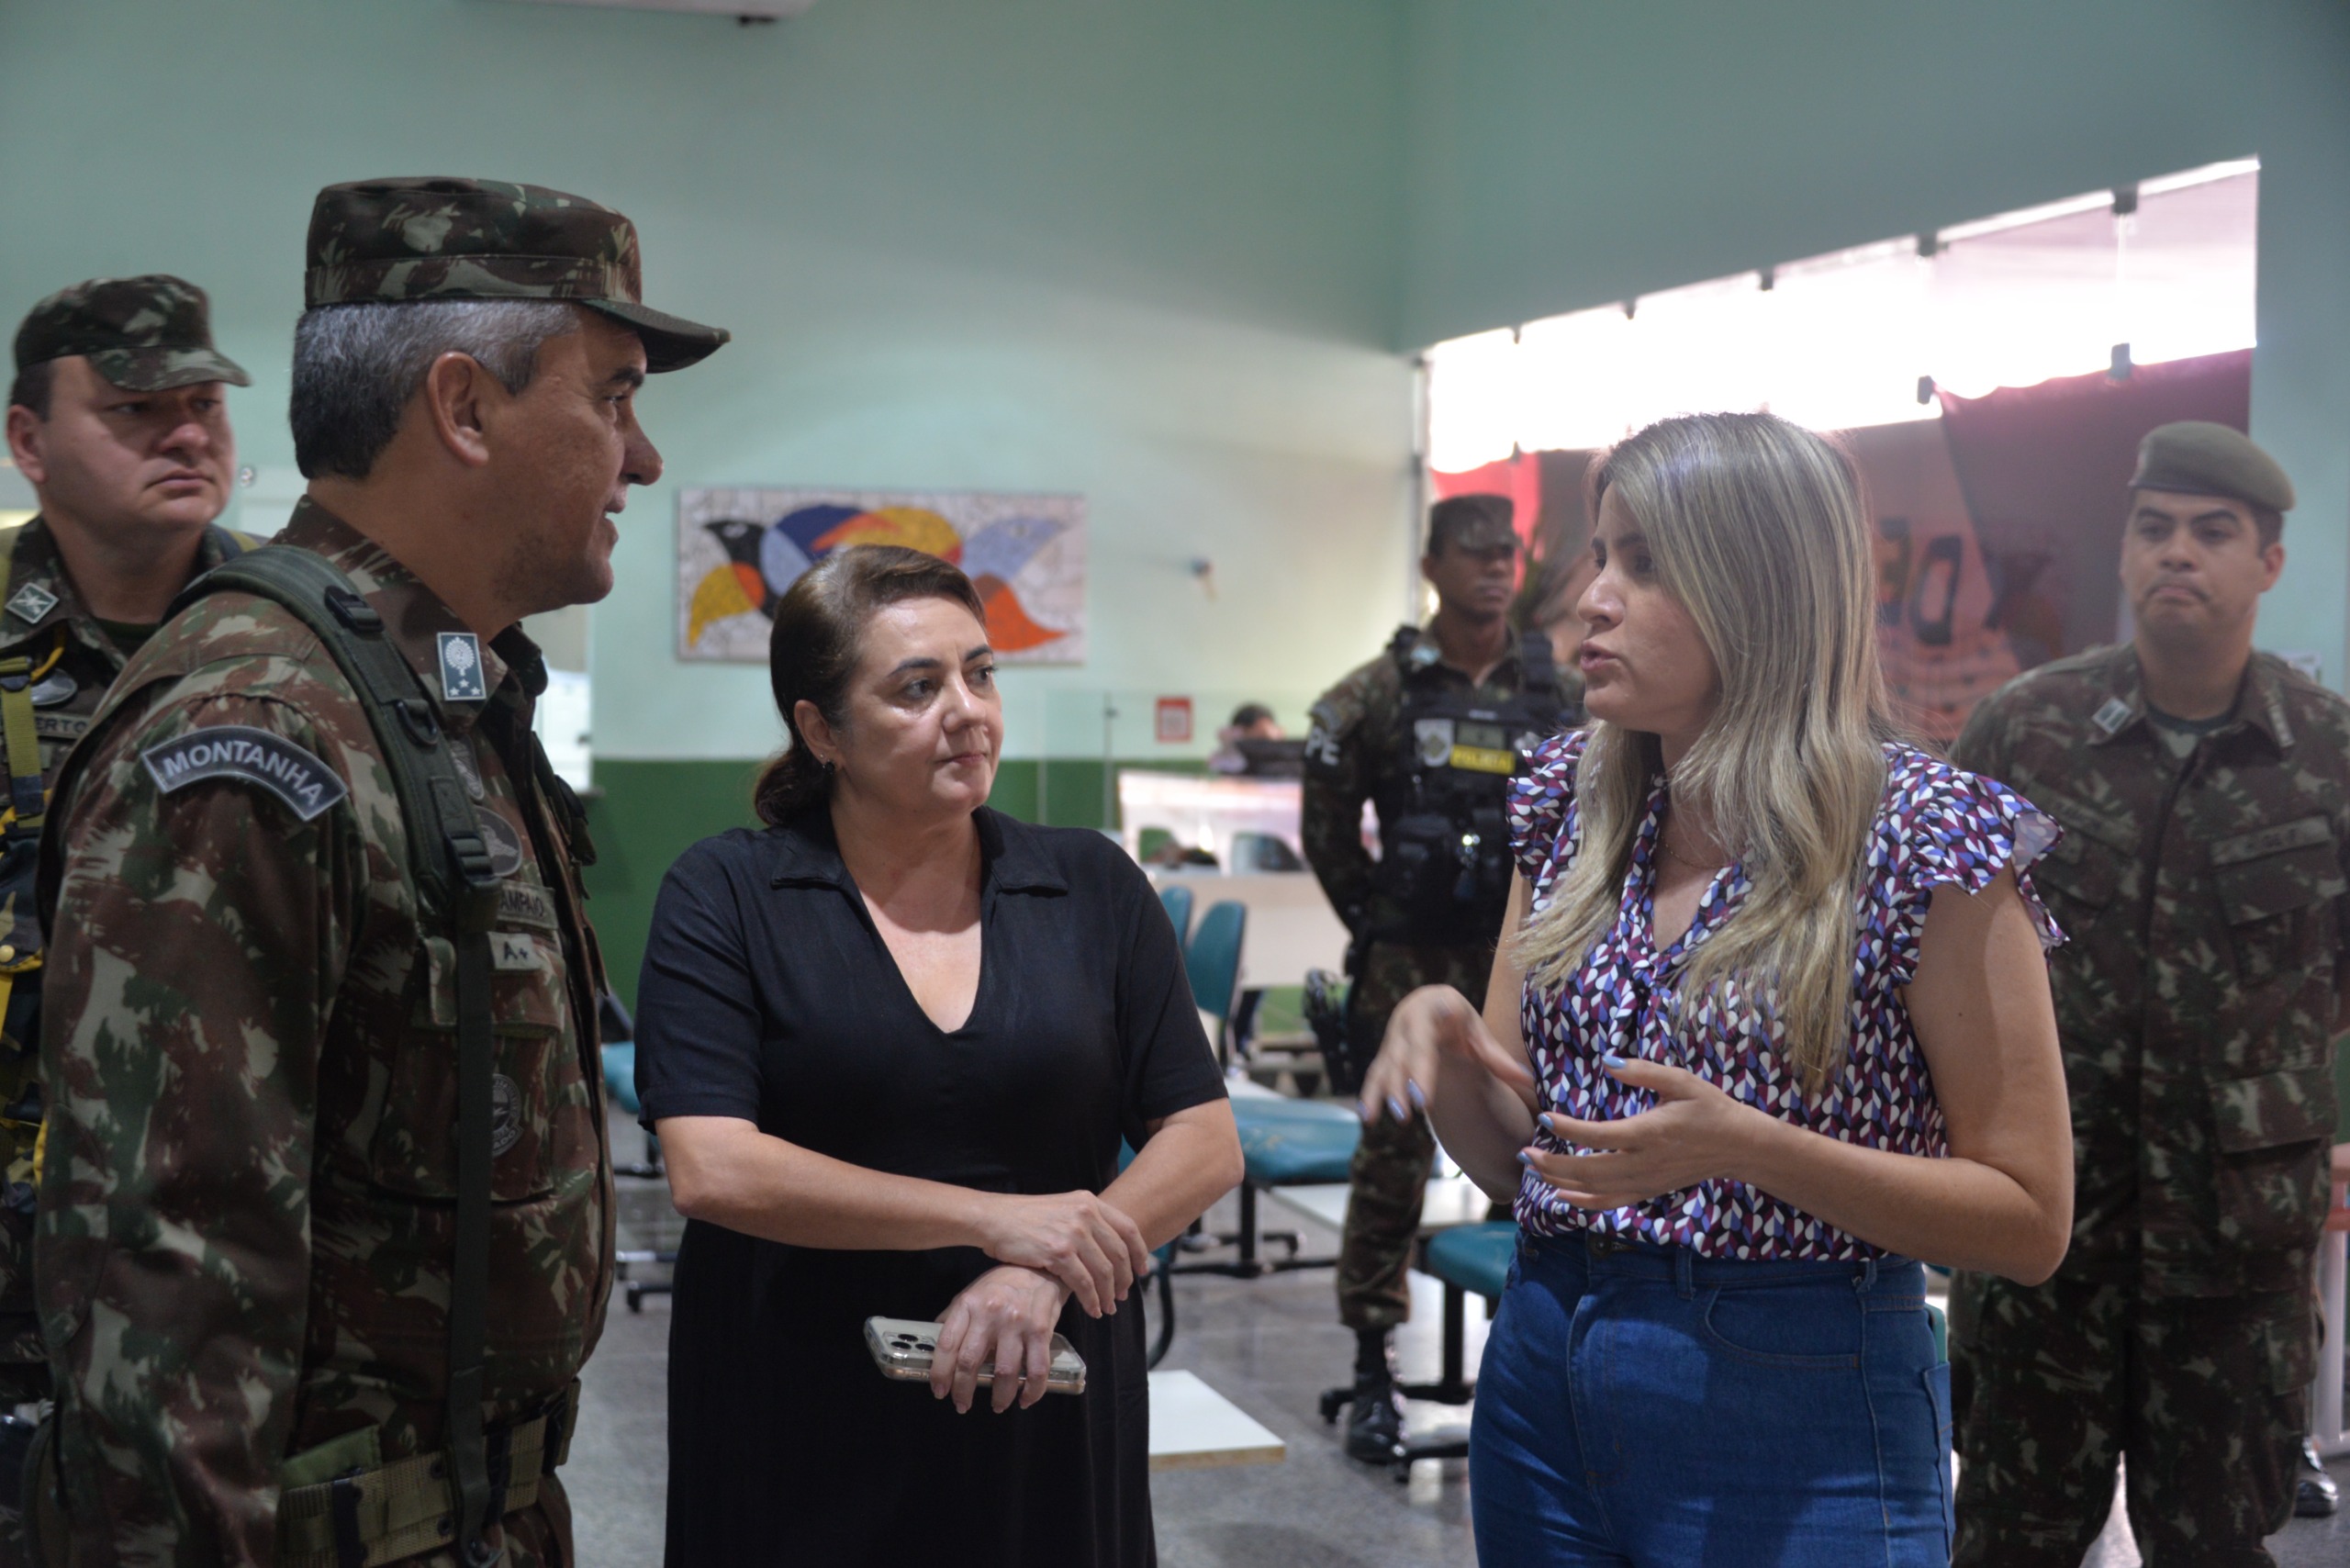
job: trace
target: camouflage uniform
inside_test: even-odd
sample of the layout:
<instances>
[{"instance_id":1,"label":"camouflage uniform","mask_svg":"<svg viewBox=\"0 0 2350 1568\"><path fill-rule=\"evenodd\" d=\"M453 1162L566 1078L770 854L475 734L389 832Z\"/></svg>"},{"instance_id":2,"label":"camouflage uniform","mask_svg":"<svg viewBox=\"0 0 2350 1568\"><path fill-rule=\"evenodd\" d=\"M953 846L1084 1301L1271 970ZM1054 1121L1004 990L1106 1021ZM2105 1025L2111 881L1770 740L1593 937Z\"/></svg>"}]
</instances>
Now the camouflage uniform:
<instances>
[{"instance_id":1,"label":"camouflage uniform","mask_svg":"<svg viewBox=\"0 0 2350 1568\"><path fill-rule=\"evenodd\" d=\"M39 1319L58 1386L54 1465L65 1518L54 1520L80 1562L223 1562L310 1568L366 1559L447 1565L494 1548L518 1568L572 1562L568 1505L555 1475L580 1368L599 1334L613 1269L610 1170L594 1020L604 980L576 868L590 857L576 806L529 734L544 666L519 628L480 644L444 601L382 548L308 501L280 540L347 573L360 601L329 601L344 626L369 624L418 678L400 716L438 768L435 816L470 818L460 868L493 879L495 919L485 941L423 910L395 775L370 709L319 634L275 600L231 588L196 599L134 656L64 769L43 851L42 895L56 912L41 1059L50 1095L35 1247ZM305 299L310 308L423 299L558 298L599 311L636 330L654 371L699 360L726 335L640 306L635 234L620 214L555 191L454 180L399 180L327 187L313 212ZM455 1283L487 1256L480 1406L451 1406ZM458 1113L464 998L487 986L487 1126ZM487 1246L457 1256L467 1201L460 1157L477 1137L488 1155ZM457 1540L462 1518L475 1421L487 1427L488 1523L480 1540Z\"/></svg>"},{"instance_id":2,"label":"camouflage uniform","mask_svg":"<svg viewBox=\"0 0 2350 1568\"><path fill-rule=\"evenodd\" d=\"M1405 763L1414 748L1406 686L1449 695L1464 705L1500 709L1518 700L1527 684L1523 647L1515 649L1480 683L1443 660L1433 635L1424 630L1348 675L1312 709L1301 832L1306 858L1357 945L1347 1029L1367 1060L1398 1001L1425 984L1450 984L1482 1006L1502 915L1500 905L1464 922L1452 941L1397 940L1388 935L1407 923L1379 884L1377 867L1360 841L1362 803L1371 801L1385 829L1412 812L1414 803ZM1366 1125L1349 1172L1352 1184L1337 1278L1341 1320L1357 1330L1391 1328L1410 1315L1405 1275L1435 1148L1424 1116L1404 1124L1381 1117ZM1539 739L1580 719L1580 677L1558 672L1561 711ZM1493 776L1493 799L1498 810L1507 769Z\"/></svg>"},{"instance_id":3,"label":"camouflage uniform","mask_svg":"<svg viewBox=\"0 0 2350 1568\"><path fill-rule=\"evenodd\" d=\"M0 856L0 991L5 991L6 1035L0 1041L0 1073L9 1081L0 1103L12 1126L5 1204L0 1204L0 1414L8 1406L48 1397L49 1379L33 1305L29 1262L33 1204L30 1133L39 1120L38 1090L26 1098L37 1053L42 944L34 890L38 840L10 845ZM0 663L26 658L37 751L44 788L54 787L60 767L124 666L124 655L90 614L65 572L47 526L38 515L16 532L0 595ZM195 569L200 574L247 543L214 528L201 543Z\"/></svg>"},{"instance_id":4,"label":"camouflage uniform","mask_svg":"<svg viewBox=\"0 0 2350 1568\"><path fill-rule=\"evenodd\" d=\"M275 1490L290 1461L360 1431L384 1461L432 1450L442 1439L453 1174L454 961L446 937L420 927L394 783L360 698L292 614L246 594L200 600L135 656L61 782L59 892L43 1060L51 1096L36 1251L42 1324L59 1380L61 1462L77 1554L96 1562L274 1561ZM436 633L463 630L454 613L377 546L306 502L281 542L324 555L348 572L434 696L438 723L478 777L484 832L502 874L495 990L501 1104L494 1179L488 1423L515 1424L563 1396L599 1336L611 1274L610 1168L591 1020L601 980L584 919L569 827L522 761L541 659L518 631L482 651L487 703L441 701ZM260 730L300 748L348 788L348 801L308 821L256 779L233 775L162 790L145 758L176 736L228 724ZM506 1518L509 1550L518 1563L568 1562L567 1507L550 1476L532 1508Z\"/></svg>"},{"instance_id":5,"label":"camouflage uniform","mask_svg":"<svg viewBox=\"0 0 2350 1568\"><path fill-rule=\"evenodd\" d=\"M49 1398L50 1381L36 1314L30 1265L34 1211L33 1162L41 1107L36 1078L43 944L35 890L40 812L20 819L11 806L0 851L0 1162L6 1165L5 1194L0 1196L0 1414ZM44 795L54 786L62 762L124 666L125 654L91 612L68 575L49 523L39 515L0 538L0 689L21 668L21 693L0 690L0 741L13 741L14 715L25 718L29 763ZM13 343L17 370L79 354L105 379L129 392L153 392L211 382L247 386L251 377L211 343L207 297L196 286L166 274L87 280L45 297L24 318ZM213 527L201 539L192 570L198 575L254 543ZM20 1516L12 1504L0 1504L0 1568L25 1561ZM0 1490L15 1498L15 1476L0 1477ZM14 779L17 754L0 744Z\"/></svg>"},{"instance_id":6,"label":"camouflage uniform","mask_svg":"<svg viewBox=\"0 0 2350 1568\"><path fill-rule=\"evenodd\" d=\"M2121 645L2042 666L1979 705L1958 741L1954 760L2017 789L2066 829L2034 880L2070 940L2050 958L2076 1151L2075 1238L2059 1275L2041 1287L1962 1275L1952 1298L1959 1452L1959 1563L2077 1563L2106 1519L2118 1455L2127 1452L2131 1518L2148 1563L2267 1563L2260 1540L2287 1518L2316 1345L2308 1282L2328 1197L2328 1146L2336 1123L2329 1053L2336 982L2350 924L2350 706L2266 655L2254 654L2232 718L2190 741L2148 718L2134 650Z\"/></svg>"}]
</instances>

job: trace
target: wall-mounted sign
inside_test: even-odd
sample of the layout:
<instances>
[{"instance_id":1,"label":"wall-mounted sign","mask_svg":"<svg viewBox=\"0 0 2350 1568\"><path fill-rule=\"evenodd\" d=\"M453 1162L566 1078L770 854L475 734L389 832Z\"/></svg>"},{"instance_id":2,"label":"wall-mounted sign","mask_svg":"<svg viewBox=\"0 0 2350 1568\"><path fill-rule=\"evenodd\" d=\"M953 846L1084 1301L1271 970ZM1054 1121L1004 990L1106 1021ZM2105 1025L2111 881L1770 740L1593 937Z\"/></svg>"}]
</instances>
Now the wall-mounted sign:
<instances>
[{"instance_id":1,"label":"wall-mounted sign","mask_svg":"<svg viewBox=\"0 0 2350 1568\"><path fill-rule=\"evenodd\" d=\"M1186 744L1193 739L1193 705L1191 697L1161 697L1156 700L1154 732L1156 740L1163 744Z\"/></svg>"},{"instance_id":2,"label":"wall-mounted sign","mask_svg":"<svg viewBox=\"0 0 2350 1568\"><path fill-rule=\"evenodd\" d=\"M682 659L766 663L775 605L794 580L834 550L856 544L895 544L937 555L960 566L980 593L990 645L1007 662L1078 664L1085 658L1085 501L1075 495L714 487L684 489L678 500L677 604L679 655Z\"/></svg>"}]
</instances>

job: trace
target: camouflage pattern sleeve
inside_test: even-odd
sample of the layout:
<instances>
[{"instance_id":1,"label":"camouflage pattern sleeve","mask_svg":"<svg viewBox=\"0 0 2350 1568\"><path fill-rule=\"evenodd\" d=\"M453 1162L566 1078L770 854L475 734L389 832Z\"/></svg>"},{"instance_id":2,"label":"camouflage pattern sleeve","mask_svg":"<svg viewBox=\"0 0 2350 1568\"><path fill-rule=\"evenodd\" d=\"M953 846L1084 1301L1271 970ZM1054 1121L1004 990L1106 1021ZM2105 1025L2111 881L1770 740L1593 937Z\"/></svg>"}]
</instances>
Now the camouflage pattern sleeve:
<instances>
[{"instance_id":1,"label":"camouflage pattern sleeve","mask_svg":"<svg viewBox=\"0 0 2350 1568\"><path fill-rule=\"evenodd\" d=\"M319 1042L360 915L364 858L349 805L336 805L349 755L329 745L300 711L252 692L154 688L158 700L133 698L75 761L65 807L43 1043L46 1082L51 1087L35 1255L43 1331L58 1385L60 1466L73 1529L73 1561L109 1563L274 1562L277 1467L295 1428L295 1392L307 1331ZM171 743L239 725L251 737L245 773ZM333 775L308 798L271 787L263 773L279 757L277 781L306 756Z\"/></svg>"},{"instance_id":2,"label":"camouflage pattern sleeve","mask_svg":"<svg viewBox=\"0 0 2350 1568\"><path fill-rule=\"evenodd\" d=\"M1372 790L1365 677L1359 670L1323 696L1310 711L1302 798L1301 838L1305 857L1341 921L1358 933L1368 919L1375 865L1361 841L1360 821L1363 804Z\"/></svg>"},{"instance_id":3,"label":"camouflage pattern sleeve","mask_svg":"<svg viewBox=\"0 0 2350 1568\"><path fill-rule=\"evenodd\" d=\"M1999 742L2001 699L2006 693L2005 687L1977 702L1948 754L1953 763L1966 771L2007 782L2002 771L2007 760Z\"/></svg>"}]
</instances>

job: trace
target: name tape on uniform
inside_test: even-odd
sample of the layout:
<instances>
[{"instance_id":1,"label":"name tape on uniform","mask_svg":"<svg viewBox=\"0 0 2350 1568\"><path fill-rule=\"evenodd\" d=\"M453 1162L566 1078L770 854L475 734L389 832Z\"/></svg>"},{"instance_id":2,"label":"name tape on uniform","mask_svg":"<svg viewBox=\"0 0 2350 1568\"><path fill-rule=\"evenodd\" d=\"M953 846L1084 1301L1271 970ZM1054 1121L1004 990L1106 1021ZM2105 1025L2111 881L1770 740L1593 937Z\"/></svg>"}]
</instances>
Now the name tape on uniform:
<instances>
[{"instance_id":1,"label":"name tape on uniform","mask_svg":"<svg viewBox=\"0 0 2350 1568\"><path fill-rule=\"evenodd\" d=\"M254 784L274 795L306 823L314 819L347 797L348 787L321 758L277 734L250 726L224 725L201 728L143 751L140 759L162 793L168 794L207 778L233 778Z\"/></svg>"},{"instance_id":2,"label":"name tape on uniform","mask_svg":"<svg viewBox=\"0 0 2350 1568\"><path fill-rule=\"evenodd\" d=\"M504 921L554 930L557 924L553 900L545 890L520 881L509 880L499 883L498 916Z\"/></svg>"}]
</instances>

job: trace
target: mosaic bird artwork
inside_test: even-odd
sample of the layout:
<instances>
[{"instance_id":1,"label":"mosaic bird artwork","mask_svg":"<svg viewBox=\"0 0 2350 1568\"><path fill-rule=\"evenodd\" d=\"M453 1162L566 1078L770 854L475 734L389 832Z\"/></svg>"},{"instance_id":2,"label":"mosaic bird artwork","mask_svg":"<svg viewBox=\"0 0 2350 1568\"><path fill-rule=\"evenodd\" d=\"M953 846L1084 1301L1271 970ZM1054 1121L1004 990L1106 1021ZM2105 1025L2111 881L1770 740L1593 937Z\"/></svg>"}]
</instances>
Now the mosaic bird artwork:
<instances>
[{"instance_id":1,"label":"mosaic bird artwork","mask_svg":"<svg viewBox=\"0 0 2350 1568\"><path fill-rule=\"evenodd\" d=\"M1067 531L1068 524L1047 517L1020 516L990 522L967 539L938 511L914 505L863 509L832 502L800 507L767 523L733 518L701 525L724 551L726 563L711 570L695 588L688 610L688 642L697 642L712 624L730 616L755 613L771 618L778 599L800 576L832 551L854 544L891 544L922 551L963 566L981 596L990 644L1002 654L1035 650L1069 634L1036 622L1021 599L1013 582L1038 554Z\"/></svg>"}]
</instances>

